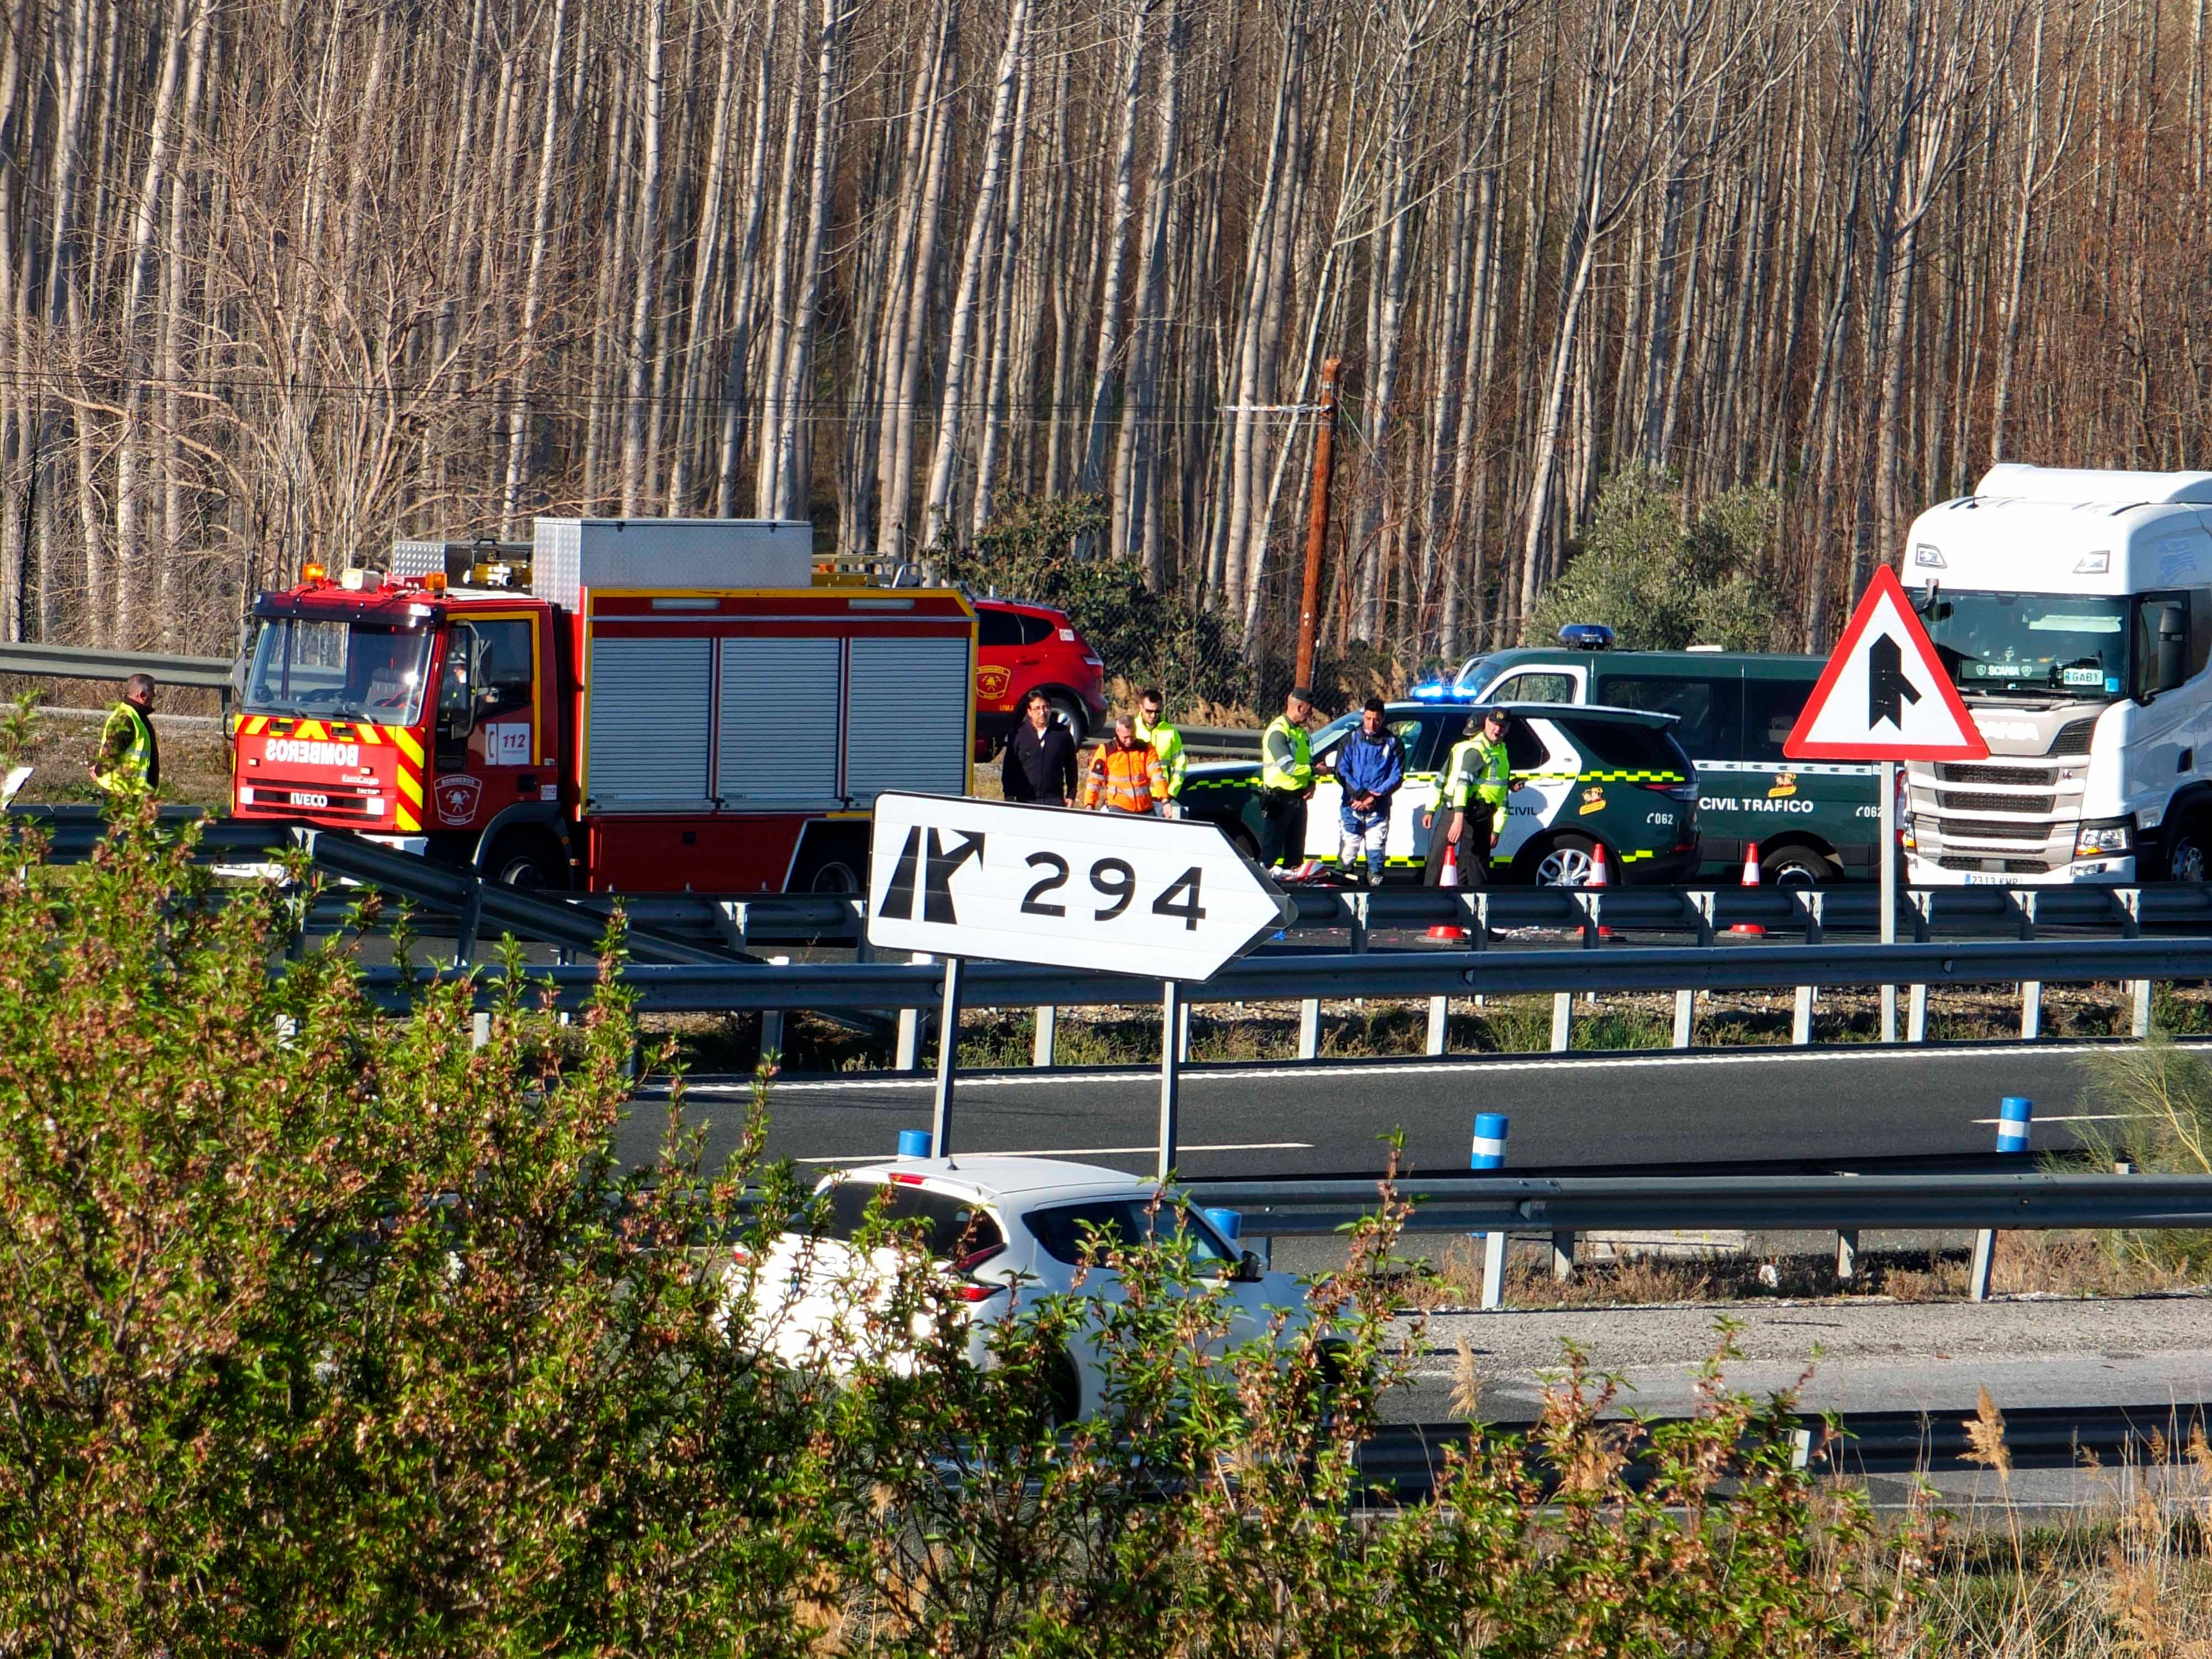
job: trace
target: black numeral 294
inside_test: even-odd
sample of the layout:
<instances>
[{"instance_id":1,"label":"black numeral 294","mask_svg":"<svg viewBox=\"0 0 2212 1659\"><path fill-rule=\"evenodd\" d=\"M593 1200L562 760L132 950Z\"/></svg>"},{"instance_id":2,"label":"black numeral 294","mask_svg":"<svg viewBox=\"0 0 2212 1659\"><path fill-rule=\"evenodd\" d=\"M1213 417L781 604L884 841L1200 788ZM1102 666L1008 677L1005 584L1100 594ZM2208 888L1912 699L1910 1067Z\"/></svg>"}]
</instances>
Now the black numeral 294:
<instances>
[{"instance_id":1,"label":"black numeral 294","mask_svg":"<svg viewBox=\"0 0 2212 1659\"><path fill-rule=\"evenodd\" d=\"M1135 871L1127 862L1110 856L1093 862L1087 872L1089 884L1104 902L1091 909L1093 921L1114 921L1127 910L1138 894ZM1042 851L1027 858L1028 866L1042 872L1027 891L1020 908L1026 914L1064 918L1068 913L1066 903L1048 902L1046 896L1064 888L1071 874L1068 860L1055 854ZM1149 908L1152 914L1182 919L1188 931L1194 931L1206 913L1200 904L1200 869L1192 866L1153 898Z\"/></svg>"}]
</instances>

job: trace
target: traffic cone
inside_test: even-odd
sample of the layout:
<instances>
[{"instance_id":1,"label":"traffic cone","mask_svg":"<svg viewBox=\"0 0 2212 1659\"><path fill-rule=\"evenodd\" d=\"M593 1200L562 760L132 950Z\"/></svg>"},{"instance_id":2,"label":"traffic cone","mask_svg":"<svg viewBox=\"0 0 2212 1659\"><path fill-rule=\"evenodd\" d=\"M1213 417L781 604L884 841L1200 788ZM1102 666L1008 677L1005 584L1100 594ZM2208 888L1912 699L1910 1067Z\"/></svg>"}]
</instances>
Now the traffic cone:
<instances>
[{"instance_id":1,"label":"traffic cone","mask_svg":"<svg viewBox=\"0 0 2212 1659\"><path fill-rule=\"evenodd\" d=\"M1758 843L1754 841L1747 843L1740 884L1744 888L1757 889L1760 884L1759 859ZM1765 937L1764 926L1754 923L1739 923L1726 930L1731 934Z\"/></svg>"},{"instance_id":2,"label":"traffic cone","mask_svg":"<svg viewBox=\"0 0 2212 1659\"><path fill-rule=\"evenodd\" d=\"M1593 890L1606 889L1609 884L1605 850L1601 842L1594 844L1591 869L1587 883L1587 890ZM1598 937L1601 939L1610 939L1612 935L1610 928L1601 925L1598 927Z\"/></svg>"},{"instance_id":3,"label":"traffic cone","mask_svg":"<svg viewBox=\"0 0 2212 1659\"><path fill-rule=\"evenodd\" d=\"M1439 881L1440 889L1456 893L1460 884L1455 854L1455 841L1448 841ZM1429 930L1427 937L1436 942L1459 942L1467 937L1466 931L1455 925L1438 924Z\"/></svg>"}]
</instances>

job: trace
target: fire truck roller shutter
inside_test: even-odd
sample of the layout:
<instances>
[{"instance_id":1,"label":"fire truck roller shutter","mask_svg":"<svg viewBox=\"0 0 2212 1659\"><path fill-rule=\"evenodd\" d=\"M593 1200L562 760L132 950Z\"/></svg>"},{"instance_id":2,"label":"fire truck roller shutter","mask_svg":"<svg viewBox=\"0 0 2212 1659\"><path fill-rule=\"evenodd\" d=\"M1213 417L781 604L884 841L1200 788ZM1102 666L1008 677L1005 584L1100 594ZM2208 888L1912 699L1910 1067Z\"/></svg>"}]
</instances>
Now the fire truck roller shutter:
<instances>
[{"instance_id":1,"label":"fire truck roller shutter","mask_svg":"<svg viewBox=\"0 0 2212 1659\"><path fill-rule=\"evenodd\" d=\"M841 805L837 785L842 651L837 639L736 637L721 640L717 792L726 807L829 811Z\"/></svg>"},{"instance_id":2,"label":"fire truck roller shutter","mask_svg":"<svg viewBox=\"0 0 2212 1659\"><path fill-rule=\"evenodd\" d=\"M583 792L595 811L708 811L713 805L708 773L711 727L712 641L705 639L599 638L591 642L587 766Z\"/></svg>"},{"instance_id":3,"label":"fire truck roller shutter","mask_svg":"<svg viewBox=\"0 0 2212 1659\"><path fill-rule=\"evenodd\" d=\"M855 638L850 647L846 775L846 794L856 806L872 804L878 793L890 789L959 796L966 792L971 711L970 648L968 640L951 638Z\"/></svg>"}]
</instances>

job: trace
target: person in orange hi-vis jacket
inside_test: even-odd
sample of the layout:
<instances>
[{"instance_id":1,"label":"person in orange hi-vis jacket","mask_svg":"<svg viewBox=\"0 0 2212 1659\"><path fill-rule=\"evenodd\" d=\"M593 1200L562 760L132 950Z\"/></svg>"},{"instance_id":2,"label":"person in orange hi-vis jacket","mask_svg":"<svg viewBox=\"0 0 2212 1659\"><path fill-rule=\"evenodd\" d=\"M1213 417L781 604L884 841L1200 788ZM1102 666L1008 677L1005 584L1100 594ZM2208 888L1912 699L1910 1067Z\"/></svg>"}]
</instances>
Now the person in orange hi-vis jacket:
<instances>
[{"instance_id":1,"label":"person in orange hi-vis jacket","mask_svg":"<svg viewBox=\"0 0 2212 1659\"><path fill-rule=\"evenodd\" d=\"M1088 772L1085 798L1085 809L1136 814L1153 814L1169 798L1164 774L1152 746L1136 737L1133 719L1125 714L1116 719L1113 737L1093 751Z\"/></svg>"}]
</instances>

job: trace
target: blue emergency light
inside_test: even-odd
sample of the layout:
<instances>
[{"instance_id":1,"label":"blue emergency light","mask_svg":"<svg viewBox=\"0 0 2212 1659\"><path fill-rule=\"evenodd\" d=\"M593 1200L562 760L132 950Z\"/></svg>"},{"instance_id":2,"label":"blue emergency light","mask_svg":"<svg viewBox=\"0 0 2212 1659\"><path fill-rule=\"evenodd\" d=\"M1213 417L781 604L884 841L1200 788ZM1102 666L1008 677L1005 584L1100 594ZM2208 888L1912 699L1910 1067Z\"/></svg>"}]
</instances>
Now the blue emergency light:
<instances>
[{"instance_id":1,"label":"blue emergency light","mask_svg":"<svg viewBox=\"0 0 2212 1659\"><path fill-rule=\"evenodd\" d=\"M1601 651L1611 649L1614 642L1613 630L1607 625L1592 623L1569 623L1559 629L1559 641L1565 647L1578 650Z\"/></svg>"}]
</instances>

